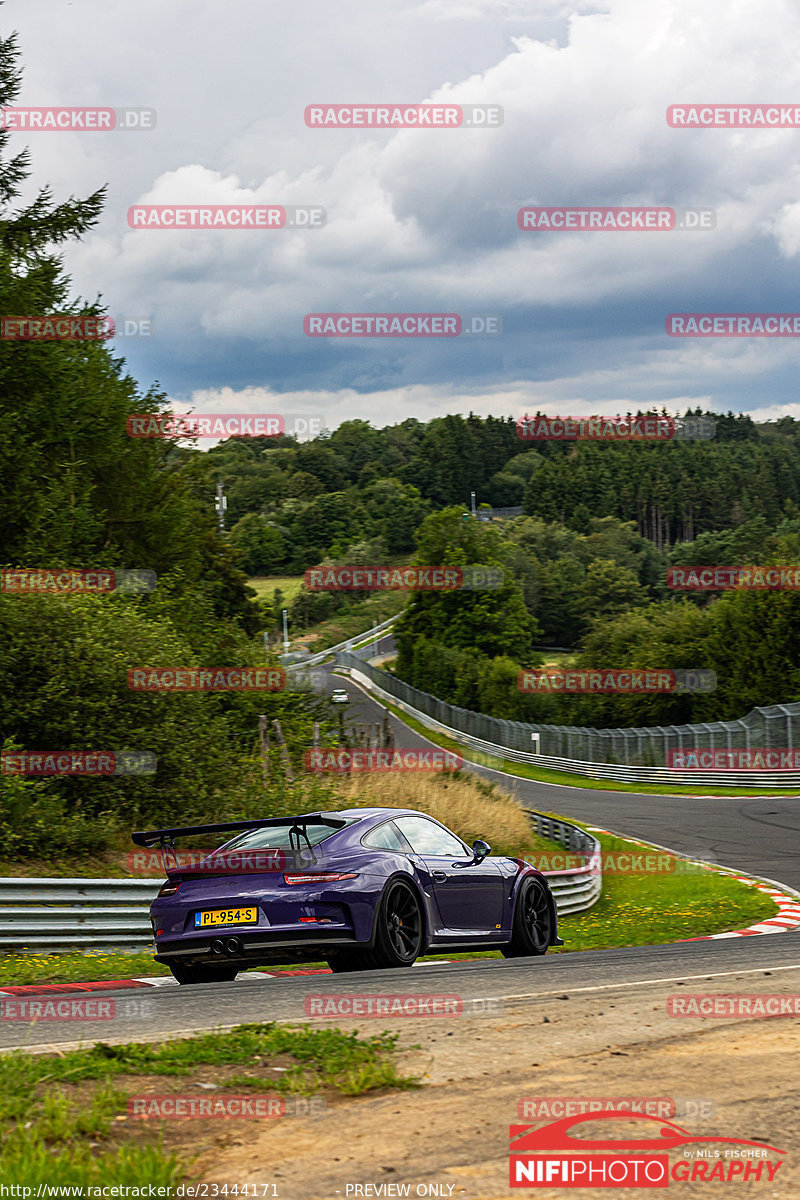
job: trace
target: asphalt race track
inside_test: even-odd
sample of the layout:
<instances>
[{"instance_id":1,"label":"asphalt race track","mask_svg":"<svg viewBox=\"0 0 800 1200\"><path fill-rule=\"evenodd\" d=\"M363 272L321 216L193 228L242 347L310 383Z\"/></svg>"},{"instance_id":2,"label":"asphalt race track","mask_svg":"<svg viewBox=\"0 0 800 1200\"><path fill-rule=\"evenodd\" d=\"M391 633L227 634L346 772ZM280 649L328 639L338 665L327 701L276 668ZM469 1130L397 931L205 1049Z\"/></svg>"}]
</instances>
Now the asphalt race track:
<instances>
[{"instance_id":1,"label":"asphalt race track","mask_svg":"<svg viewBox=\"0 0 800 1200\"><path fill-rule=\"evenodd\" d=\"M613 831L646 840L687 854L735 868L800 889L800 796L738 798L697 796L660 796L655 794L593 790L542 783L467 764L470 770L499 781L529 807L560 813ZM352 681L335 677L326 687L347 686L352 700L347 713L350 721L371 722L381 721L385 710ZM432 744L392 716L396 747L412 747ZM387 637L380 645L385 653L391 643Z\"/></svg>"},{"instance_id":2,"label":"asphalt race track","mask_svg":"<svg viewBox=\"0 0 800 1200\"><path fill-rule=\"evenodd\" d=\"M523 1005L542 1004L544 1012L566 993L576 999L585 992L631 990L669 981L725 982L725 976L763 979L764 972L773 972L771 983L778 982L781 971L800 966L800 941L795 933L736 939L556 955L522 961L490 959L444 964L427 964L401 972L396 970L358 972L333 978L325 975L250 980L245 973L232 983L180 987L170 982L158 988L90 993L97 1000L116 1002L115 1019L79 1022L51 1021L33 1026L21 1021L4 1021L0 1030L1 1047L34 1047L42 1049L96 1041L162 1040L165 1035L194 1034L203 1029L226 1028L245 1022L277 1020L296 1021L306 1020L304 998L322 993L458 995L466 1002L498 999Z\"/></svg>"},{"instance_id":3,"label":"asphalt race track","mask_svg":"<svg viewBox=\"0 0 800 1200\"><path fill-rule=\"evenodd\" d=\"M557 998L587 996L595 990L627 992L665 982L713 981L724 987L727 978L761 978L800 966L800 939L796 932L558 955L520 962L494 959L425 964L408 971L363 972L337 977L332 989L327 975L260 979L242 975L234 983L179 987L169 982L161 987L94 994L118 1005L114 1021L80 1021L80 1041L152 1040L251 1021L307 1019L304 1001L308 996L325 991L366 994L404 992L458 994L466 1002L503 998L504 1005L552 1006ZM531 806L555 811L712 860L800 889L800 863L796 851L800 829L800 797L751 799L666 797L565 788L503 776L504 784ZM76 1023L47 1021L46 1026L4 1021L0 1026L0 1047L76 1045ZM350 722L381 721L384 710L350 682L326 672L318 677L327 689L345 684L351 696L347 717ZM396 747L408 747L428 744L392 717ZM409 782L409 804L413 807L413 782ZM497 777L498 773L476 768L482 774Z\"/></svg>"}]
</instances>

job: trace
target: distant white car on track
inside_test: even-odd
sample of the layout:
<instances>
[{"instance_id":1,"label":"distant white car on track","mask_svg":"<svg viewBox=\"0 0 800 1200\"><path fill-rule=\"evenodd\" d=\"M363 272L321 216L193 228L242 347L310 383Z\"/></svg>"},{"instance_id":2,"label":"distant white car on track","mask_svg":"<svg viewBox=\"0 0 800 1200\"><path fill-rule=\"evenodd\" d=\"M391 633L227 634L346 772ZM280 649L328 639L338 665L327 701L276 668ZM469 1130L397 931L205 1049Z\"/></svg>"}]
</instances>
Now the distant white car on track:
<instances>
[{"instance_id":1,"label":"distant white car on track","mask_svg":"<svg viewBox=\"0 0 800 1200\"><path fill-rule=\"evenodd\" d=\"M331 698L334 703L345 703L349 702L349 695L345 689L338 688L333 690Z\"/></svg>"}]
</instances>

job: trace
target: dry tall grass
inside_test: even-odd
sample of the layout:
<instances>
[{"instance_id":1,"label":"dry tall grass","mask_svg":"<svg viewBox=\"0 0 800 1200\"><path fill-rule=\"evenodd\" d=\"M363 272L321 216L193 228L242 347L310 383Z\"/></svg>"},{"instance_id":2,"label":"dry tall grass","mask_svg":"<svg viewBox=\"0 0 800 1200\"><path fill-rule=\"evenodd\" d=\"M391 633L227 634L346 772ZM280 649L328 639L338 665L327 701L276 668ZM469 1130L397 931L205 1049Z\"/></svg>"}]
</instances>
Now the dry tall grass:
<instances>
[{"instance_id":1,"label":"dry tall grass","mask_svg":"<svg viewBox=\"0 0 800 1200\"><path fill-rule=\"evenodd\" d=\"M469 775L433 774L420 774L414 777L394 772L358 773L335 781L334 786L341 807L368 807L373 806L414 809L429 814L450 828L469 844L478 837L489 842L495 854L521 853L550 845L537 836L519 803L513 797L496 786Z\"/></svg>"}]
</instances>

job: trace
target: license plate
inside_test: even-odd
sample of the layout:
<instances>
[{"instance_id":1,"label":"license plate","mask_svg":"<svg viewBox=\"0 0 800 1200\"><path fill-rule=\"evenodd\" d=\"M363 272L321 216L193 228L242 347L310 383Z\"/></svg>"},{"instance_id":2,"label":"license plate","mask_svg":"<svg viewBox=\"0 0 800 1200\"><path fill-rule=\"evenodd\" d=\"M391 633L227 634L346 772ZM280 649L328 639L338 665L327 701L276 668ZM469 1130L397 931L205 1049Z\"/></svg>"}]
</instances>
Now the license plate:
<instances>
[{"instance_id":1,"label":"license plate","mask_svg":"<svg viewBox=\"0 0 800 1200\"><path fill-rule=\"evenodd\" d=\"M194 913L194 927L201 927L242 924L252 924L257 923L257 910L254 906L246 908L235 908L220 910L207 910Z\"/></svg>"}]
</instances>

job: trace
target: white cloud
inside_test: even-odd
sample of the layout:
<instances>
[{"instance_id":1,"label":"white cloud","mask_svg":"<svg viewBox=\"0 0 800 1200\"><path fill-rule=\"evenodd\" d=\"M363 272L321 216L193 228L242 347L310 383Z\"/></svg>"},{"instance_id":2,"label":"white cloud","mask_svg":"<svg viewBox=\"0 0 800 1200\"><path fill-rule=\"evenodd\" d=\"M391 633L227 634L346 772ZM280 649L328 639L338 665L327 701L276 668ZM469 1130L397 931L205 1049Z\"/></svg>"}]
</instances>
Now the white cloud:
<instances>
[{"instance_id":1,"label":"white cloud","mask_svg":"<svg viewBox=\"0 0 800 1200\"><path fill-rule=\"evenodd\" d=\"M674 396L708 396L718 408L742 400L743 381L753 381L754 404L786 395L797 349L788 342L667 343L662 324L668 311L785 311L795 293L792 260L800 249L798 130L676 130L666 126L666 106L683 101L790 101L795 94L800 12L785 0L659 0L537 4L534 17L522 0L312 1L279 10L261 0L238 0L223 13L211 0L144 0L132 10L93 0L73 0L56 39L51 30L65 11L60 0L39 0L36 6L5 5L6 22L19 28L27 76L21 104L143 104L159 109L157 130L140 134L30 135L36 181L51 180L57 195L82 194L109 178L109 205L98 232L68 252L68 267L84 296L101 290L113 311L153 315L160 333L139 363L180 395L226 380L237 391L277 378L288 397L309 389L342 417L400 411L409 396L429 414L479 394L486 405L549 391L553 399L640 396L648 384ZM308 346L301 319L309 311L476 311L502 311L507 334L457 355L447 346L353 342ZM501 129L402 132L307 129L302 114L308 103L424 100L502 104L506 115ZM626 204L712 205L719 216L713 233L518 233L515 212L524 204ZM329 224L320 231L210 232L129 231L125 222L129 204L200 202L322 204Z\"/></svg>"}]
</instances>

